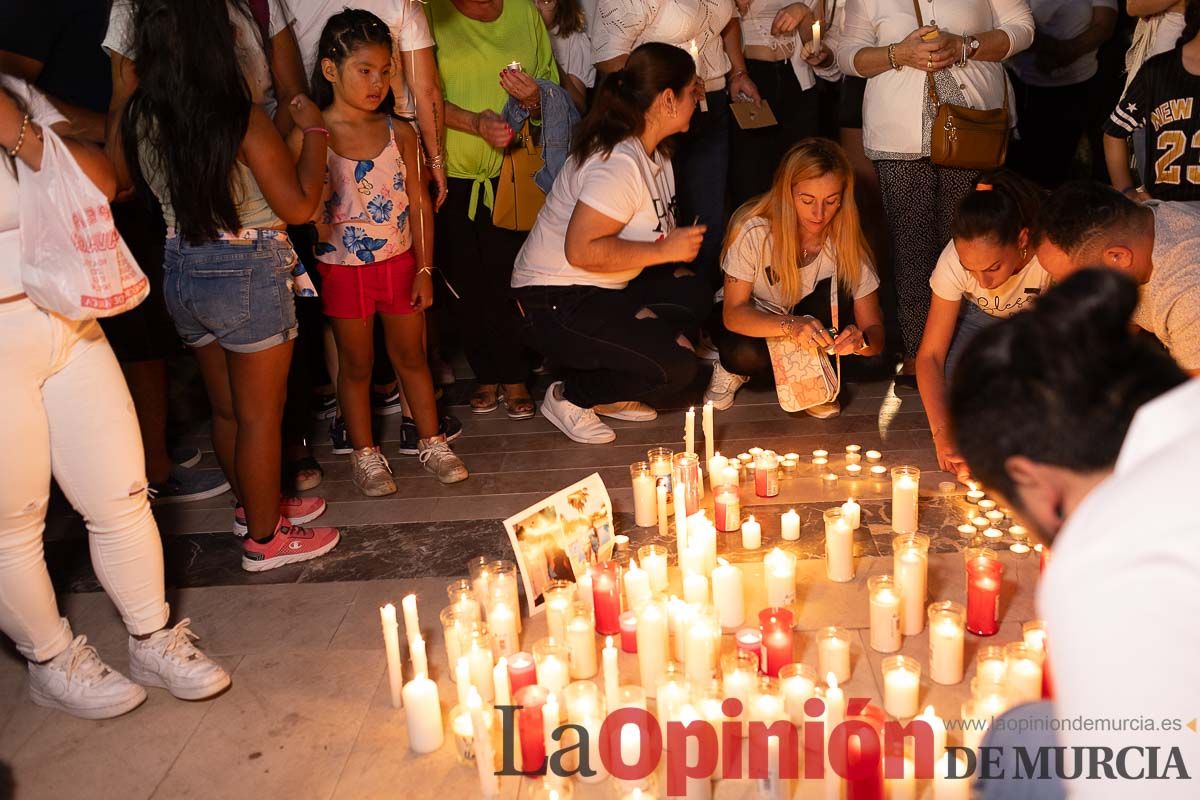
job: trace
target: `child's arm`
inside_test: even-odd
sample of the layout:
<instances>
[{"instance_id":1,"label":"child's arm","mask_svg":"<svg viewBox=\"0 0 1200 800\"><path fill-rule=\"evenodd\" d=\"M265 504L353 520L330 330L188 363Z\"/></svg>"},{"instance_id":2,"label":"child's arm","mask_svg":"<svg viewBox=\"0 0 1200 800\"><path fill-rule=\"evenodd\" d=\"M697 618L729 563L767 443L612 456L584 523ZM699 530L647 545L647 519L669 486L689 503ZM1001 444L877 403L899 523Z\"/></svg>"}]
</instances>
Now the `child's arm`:
<instances>
[{"instance_id":1,"label":"child's arm","mask_svg":"<svg viewBox=\"0 0 1200 800\"><path fill-rule=\"evenodd\" d=\"M251 108L249 124L242 146L245 162L252 172L266 200L283 221L289 224L302 224L308 221L319 203L323 189L328 135L323 128L323 118L320 112L305 95L295 97L290 107L293 118L302 131L303 145L298 162L275 128L272 120L257 105Z\"/></svg>"},{"instance_id":2,"label":"child's arm","mask_svg":"<svg viewBox=\"0 0 1200 800\"><path fill-rule=\"evenodd\" d=\"M413 284L412 305L421 311L428 308L433 304L433 282L432 278L434 245L431 207L423 165L421 159L418 138L411 126L403 122L393 122L397 141L408 169L406 187L409 203L409 220L412 242L412 249L418 270Z\"/></svg>"}]
</instances>

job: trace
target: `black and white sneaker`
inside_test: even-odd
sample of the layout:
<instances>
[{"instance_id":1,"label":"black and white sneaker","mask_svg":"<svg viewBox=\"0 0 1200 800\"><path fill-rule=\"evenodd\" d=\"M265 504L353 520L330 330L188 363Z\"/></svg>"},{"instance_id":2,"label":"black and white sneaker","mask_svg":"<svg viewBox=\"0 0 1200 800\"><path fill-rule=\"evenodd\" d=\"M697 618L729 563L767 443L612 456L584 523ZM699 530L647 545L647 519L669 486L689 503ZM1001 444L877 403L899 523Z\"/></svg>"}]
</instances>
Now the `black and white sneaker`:
<instances>
[{"instance_id":1,"label":"black and white sneaker","mask_svg":"<svg viewBox=\"0 0 1200 800\"><path fill-rule=\"evenodd\" d=\"M403 417L400 432L400 443L397 452L402 455L419 455L419 437L415 421L409 417ZM462 422L456 416L449 414L444 414L439 420L439 435L444 437L447 442L453 441L461 436L463 432Z\"/></svg>"},{"instance_id":2,"label":"black and white sneaker","mask_svg":"<svg viewBox=\"0 0 1200 800\"><path fill-rule=\"evenodd\" d=\"M193 447L181 446L170 449L169 456L172 463L178 467L189 468L196 466L201 460L202 455L200 449Z\"/></svg>"},{"instance_id":3,"label":"black and white sneaker","mask_svg":"<svg viewBox=\"0 0 1200 800\"><path fill-rule=\"evenodd\" d=\"M200 469L186 468L175 464L166 480L159 483L153 483L148 486L148 495L153 505L163 505L193 502L217 496L229 490L230 486L221 469Z\"/></svg>"},{"instance_id":4,"label":"black and white sneaker","mask_svg":"<svg viewBox=\"0 0 1200 800\"><path fill-rule=\"evenodd\" d=\"M333 454L345 455L353 452L353 448L351 444L348 429L343 418L337 415L330 423L330 437Z\"/></svg>"},{"instance_id":5,"label":"black and white sneaker","mask_svg":"<svg viewBox=\"0 0 1200 800\"><path fill-rule=\"evenodd\" d=\"M316 396L313 401L313 416L317 419L329 419L335 417L337 412L337 400L335 394L328 394Z\"/></svg>"},{"instance_id":6,"label":"black and white sneaker","mask_svg":"<svg viewBox=\"0 0 1200 800\"><path fill-rule=\"evenodd\" d=\"M382 393L371 390L371 404L373 413L377 416L387 416L403 412L400 390L396 387L388 393Z\"/></svg>"}]
</instances>

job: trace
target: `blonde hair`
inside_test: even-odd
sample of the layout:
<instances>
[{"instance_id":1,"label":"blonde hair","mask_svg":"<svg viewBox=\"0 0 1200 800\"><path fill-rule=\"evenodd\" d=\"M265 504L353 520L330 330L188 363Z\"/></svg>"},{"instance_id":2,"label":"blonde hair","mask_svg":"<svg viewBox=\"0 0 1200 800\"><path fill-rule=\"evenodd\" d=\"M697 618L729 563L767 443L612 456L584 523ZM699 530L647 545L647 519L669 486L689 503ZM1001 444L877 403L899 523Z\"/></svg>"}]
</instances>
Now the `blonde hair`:
<instances>
[{"instance_id":1,"label":"blonde hair","mask_svg":"<svg viewBox=\"0 0 1200 800\"><path fill-rule=\"evenodd\" d=\"M760 263L771 264L780 277L779 296L784 304L793 305L799 301L801 258L799 227L793 192L798 183L834 173L844 181L841 205L827 225L827 240L832 246L838 284L852 294L859 284L863 268L874 270L871 252L861 228L858 210L854 197L854 175L849 160L840 146L831 140L813 137L802 140L789 149L777 168L772 186L767 192L743 204L733 215L722 250L722 259L740 236L744 224L757 216L767 220L771 236L764 240Z\"/></svg>"}]
</instances>

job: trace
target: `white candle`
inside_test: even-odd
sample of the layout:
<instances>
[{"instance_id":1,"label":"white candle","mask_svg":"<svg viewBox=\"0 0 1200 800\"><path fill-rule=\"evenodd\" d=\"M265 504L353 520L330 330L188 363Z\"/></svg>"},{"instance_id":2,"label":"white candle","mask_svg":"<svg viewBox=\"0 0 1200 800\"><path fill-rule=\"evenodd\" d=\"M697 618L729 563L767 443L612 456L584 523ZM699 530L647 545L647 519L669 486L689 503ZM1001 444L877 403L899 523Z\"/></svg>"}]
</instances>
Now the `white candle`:
<instances>
[{"instance_id":1,"label":"white candle","mask_svg":"<svg viewBox=\"0 0 1200 800\"><path fill-rule=\"evenodd\" d=\"M797 541L800 537L800 517L794 509L790 509L781 516L781 538L786 541Z\"/></svg>"},{"instance_id":2,"label":"white candle","mask_svg":"<svg viewBox=\"0 0 1200 800\"><path fill-rule=\"evenodd\" d=\"M685 427L684 431L685 449L685 453L696 453L695 444L695 415L694 406L685 413Z\"/></svg>"},{"instance_id":3,"label":"white candle","mask_svg":"<svg viewBox=\"0 0 1200 800\"><path fill-rule=\"evenodd\" d=\"M758 549L761 545L761 526L752 515L741 525L742 545L744 549Z\"/></svg>"},{"instance_id":4,"label":"white candle","mask_svg":"<svg viewBox=\"0 0 1200 800\"><path fill-rule=\"evenodd\" d=\"M471 682L471 673L469 657L464 655L459 658L455 666L457 701L458 705L465 706L467 701L469 691L472 687Z\"/></svg>"},{"instance_id":5,"label":"white candle","mask_svg":"<svg viewBox=\"0 0 1200 800\"><path fill-rule=\"evenodd\" d=\"M861 477L862 473L862 466L858 463L850 463L846 465L845 470L848 477L852 479L857 479Z\"/></svg>"},{"instance_id":6,"label":"white candle","mask_svg":"<svg viewBox=\"0 0 1200 800\"><path fill-rule=\"evenodd\" d=\"M702 574L695 572L688 572L683 577L684 602L693 605L702 605L708 601L709 586L707 578Z\"/></svg>"},{"instance_id":7,"label":"white candle","mask_svg":"<svg viewBox=\"0 0 1200 800\"><path fill-rule=\"evenodd\" d=\"M933 800L970 800L970 791L971 781L965 777L967 769L966 758L961 754L946 753L939 762L935 763L935 775L933 785ZM952 774L958 778L948 778Z\"/></svg>"},{"instance_id":8,"label":"white candle","mask_svg":"<svg viewBox=\"0 0 1200 800\"><path fill-rule=\"evenodd\" d=\"M544 744L547 759L559 749L558 744L553 735L560 723L561 713L556 693L551 691L547 696L542 709Z\"/></svg>"},{"instance_id":9,"label":"white candle","mask_svg":"<svg viewBox=\"0 0 1200 800\"><path fill-rule=\"evenodd\" d=\"M686 677L696 685L703 685L712 679L716 667L721 638L721 632L711 612L695 614L685 633L685 653L684 664Z\"/></svg>"},{"instance_id":10,"label":"white candle","mask_svg":"<svg viewBox=\"0 0 1200 800\"><path fill-rule=\"evenodd\" d=\"M651 590L651 595L666 591L669 584L668 579L668 566L666 550L647 550L643 548L638 552L641 559L640 567L644 570L647 575Z\"/></svg>"},{"instance_id":11,"label":"white candle","mask_svg":"<svg viewBox=\"0 0 1200 800\"><path fill-rule=\"evenodd\" d=\"M489 703L495 700L493 673L494 665L493 654L490 646L484 646L481 639L476 638L471 641L471 646L467 656L470 667L470 681L479 692L482 699Z\"/></svg>"},{"instance_id":12,"label":"white candle","mask_svg":"<svg viewBox=\"0 0 1200 800\"><path fill-rule=\"evenodd\" d=\"M945 751L947 736L947 728L941 717L936 714L934 706L928 704L923 711L916 719L928 724L933 733L933 758L935 762L940 761Z\"/></svg>"},{"instance_id":13,"label":"white candle","mask_svg":"<svg viewBox=\"0 0 1200 800\"><path fill-rule=\"evenodd\" d=\"M556 588L545 593L545 612L548 636L561 641L565 639L567 621L572 603L574 599L568 592L559 590Z\"/></svg>"},{"instance_id":14,"label":"white candle","mask_svg":"<svg viewBox=\"0 0 1200 800\"><path fill-rule=\"evenodd\" d=\"M507 658L502 657L498 659L493 670L493 689L495 700L495 706L511 705L511 685L508 673L508 665Z\"/></svg>"},{"instance_id":15,"label":"white candle","mask_svg":"<svg viewBox=\"0 0 1200 800\"><path fill-rule=\"evenodd\" d=\"M915 762L911 757L905 756L903 760L903 772L902 777L894 778L885 778L885 791L887 800L917 800L917 794L915 772Z\"/></svg>"},{"instance_id":16,"label":"white candle","mask_svg":"<svg viewBox=\"0 0 1200 800\"><path fill-rule=\"evenodd\" d=\"M583 615L577 615L572 617L567 626L567 632L566 641L568 646L569 660L569 673L571 678L575 680L590 678L595 675L597 668L596 646L594 629L589 618Z\"/></svg>"},{"instance_id":17,"label":"white candle","mask_svg":"<svg viewBox=\"0 0 1200 800\"><path fill-rule=\"evenodd\" d=\"M901 632L907 636L919 634L924 628L927 613L926 606L929 538L921 534L900 534L893 539L893 576L897 591L901 599Z\"/></svg>"},{"instance_id":18,"label":"white candle","mask_svg":"<svg viewBox=\"0 0 1200 800\"><path fill-rule=\"evenodd\" d=\"M811 51L814 55L820 53L821 47L821 23L819 19L812 24L812 36Z\"/></svg>"},{"instance_id":19,"label":"white candle","mask_svg":"<svg viewBox=\"0 0 1200 800\"><path fill-rule=\"evenodd\" d=\"M878 576L868 580L869 592L870 645L873 649L880 652L894 652L899 649L901 643L900 630L900 598L896 593L890 576Z\"/></svg>"},{"instance_id":20,"label":"white candle","mask_svg":"<svg viewBox=\"0 0 1200 800\"><path fill-rule=\"evenodd\" d=\"M499 783L495 771L495 759L490 728L485 721L482 698L473 687L468 696L468 706L472 725L472 737L476 764L480 785L481 797L496 797L499 793Z\"/></svg>"},{"instance_id":21,"label":"white candle","mask_svg":"<svg viewBox=\"0 0 1200 800\"><path fill-rule=\"evenodd\" d=\"M711 488L714 493L717 491L718 487L727 483L726 476L726 470L729 463L728 459L717 452L707 461Z\"/></svg>"},{"instance_id":22,"label":"white candle","mask_svg":"<svg viewBox=\"0 0 1200 800\"><path fill-rule=\"evenodd\" d=\"M1042 693L1043 666L1041 662L1041 654L1023 643L1011 643L1006 648L1006 685L1009 702L1013 705L1040 700Z\"/></svg>"},{"instance_id":23,"label":"white candle","mask_svg":"<svg viewBox=\"0 0 1200 800\"><path fill-rule=\"evenodd\" d=\"M656 485L657 501L657 511L659 535L664 538L668 535L669 514L668 509L668 490L665 482L661 482Z\"/></svg>"},{"instance_id":24,"label":"white candle","mask_svg":"<svg viewBox=\"0 0 1200 800\"><path fill-rule=\"evenodd\" d=\"M826 562L827 576L830 580L837 582L847 582L853 579L855 570L853 557L854 537L853 529L848 523L841 508L834 508L826 511L824 515L825 527Z\"/></svg>"},{"instance_id":25,"label":"white candle","mask_svg":"<svg viewBox=\"0 0 1200 800\"><path fill-rule=\"evenodd\" d=\"M677 552L683 552L687 545L687 518L685 488L682 483L675 483L674 488L674 509L676 528Z\"/></svg>"},{"instance_id":26,"label":"white candle","mask_svg":"<svg viewBox=\"0 0 1200 800\"><path fill-rule=\"evenodd\" d=\"M492 646L496 656L509 656L519 651L519 639L515 611L507 602L496 602L491 607L488 616L489 629L492 636Z\"/></svg>"},{"instance_id":27,"label":"white candle","mask_svg":"<svg viewBox=\"0 0 1200 800\"><path fill-rule=\"evenodd\" d=\"M731 461L722 471L722 483L729 486L738 487L740 479L740 474L738 466L735 466L735 462Z\"/></svg>"},{"instance_id":28,"label":"white candle","mask_svg":"<svg viewBox=\"0 0 1200 800\"><path fill-rule=\"evenodd\" d=\"M724 559L718 559L718 565L712 572L713 603L717 611L721 627L726 630L732 630L741 626L745 619L743 586L741 570Z\"/></svg>"},{"instance_id":29,"label":"white candle","mask_svg":"<svg viewBox=\"0 0 1200 800\"><path fill-rule=\"evenodd\" d=\"M812 451L812 458L815 463L819 459L828 459L828 451L823 449L817 449Z\"/></svg>"},{"instance_id":30,"label":"white candle","mask_svg":"<svg viewBox=\"0 0 1200 800\"><path fill-rule=\"evenodd\" d=\"M920 666L915 660L902 656L893 656L883 660L884 698L884 708L887 713L899 719L913 718L919 711Z\"/></svg>"},{"instance_id":31,"label":"white candle","mask_svg":"<svg viewBox=\"0 0 1200 800\"><path fill-rule=\"evenodd\" d=\"M873 450L869 450L865 452L865 457L868 463L876 463L880 461L882 457L881 451Z\"/></svg>"},{"instance_id":32,"label":"white candle","mask_svg":"<svg viewBox=\"0 0 1200 800\"><path fill-rule=\"evenodd\" d=\"M569 666L557 654L549 653L537 665L537 683L552 693L561 691L569 682ZM593 668L594 666L594 644L593 646Z\"/></svg>"},{"instance_id":33,"label":"white candle","mask_svg":"<svg viewBox=\"0 0 1200 800\"><path fill-rule=\"evenodd\" d=\"M796 556L776 548L764 556L764 568L766 583L767 606L776 607L786 607L792 605L795 601L796 573Z\"/></svg>"},{"instance_id":34,"label":"white candle","mask_svg":"<svg viewBox=\"0 0 1200 800\"><path fill-rule=\"evenodd\" d=\"M713 458L715 441L714 432L714 409L712 401L706 401L703 407L702 415L702 427L705 440L705 457L706 463L711 462Z\"/></svg>"},{"instance_id":35,"label":"white candle","mask_svg":"<svg viewBox=\"0 0 1200 800\"><path fill-rule=\"evenodd\" d=\"M892 496L892 528L895 533L912 533L918 530L919 471L916 467L898 466L892 470L893 487Z\"/></svg>"},{"instance_id":36,"label":"white candle","mask_svg":"<svg viewBox=\"0 0 1200 800\"><path fill-rule=\"evenodd\" d=\"M605 703L610 712L616 709L619 695L619 680L618 649L613 645L613 636L607 636L602 653L602 662Z\"/></svg>"},{"instance_id":37,"label":"white candle","mask_svg":"<svg viewBox=\"0 0 1200 800\"><path fill-rule=\"evenodd\" d=\"M437 685L423 673L417 673L415 677L403 687L403 702L406 709L406 724L410 748L413 752L421 754L433 752L441 748L444 741L444 731Z\"/></svg>"},{"instance_id":38,"label":"white candle","mask_svg":"<svg viewBox=\"0 0 1200 800\"><path fill-rule=\"evenodd\" d=\"M815 676L808 667L798 664L790 664L783 667L780 672L780 684L784 699L785 711L794 725L802 725L805 719L803 708L806 701L815 695Z\"/></svg>"},{"instance_id":39,"label":"white candle","mask_svg":"<svg viewBox=\"0 0 1200 800\"><path fill-rule=\"evenodd\" d=\"M931 604L929 614L930 679L939 684L949 685L961 682L964 670L964 633L965 611L960 604L948 601Z\"/></svg>"},{"instance_id":40,"label":"white candle","mask_svg":"<svg viewBox=\"0 0 1200 800\"><path fill-rule=\"evenodd\" d=\"M419 620L417 606L417 598L414 592L402 597L402 606L405 626L406 636L410 643L413 639L421 636L419 625Z\"/></svg>"},{"instance_id":41,"label":"white candle","mask_svg":"<svg viewBox=\"0 0 1200 800\"><path fill-rule=\"evenodd\" d=\"M825 691L826 713L826 736L845 720L846 700L844 692L840 687L838 680L834 674L830 673L826 675L827 687Z\"/></svg>"},{"instance_id":42,"label":"white candle","mask_svg":"<svg viewBox=\"0 0 1200 800\"><path fill-rule=\"evenodd\" d=\"M640 527L650 527L654 525L657 519L655 479L647 469L635 471L632 477L632 482L635 510L635 524Z\"/></svg>"},{"instance_id":43,"label":"white candle","mask_svg":"<svg viewBox=\"0 0 1200 800\"><path fill-rule=\"evenodd\" d=\"M576 578L576 600L582 602L590 609L594 609L594 597L592 589L592 582L590 570L584 570L583 573Z\"/></svg>"},{"instance_id":44,"label":"white candle","mask_svg":"<svg viewBox=\"0 0 1200 800\"><path fill-rule=\"evenodd\" d=\"M423 639L419 637L409 642L410 652L410 656L413 666L413 673L428 675L428 663L425 643Z\"/></svg>"},{"instance_id":45,"label":"white candle","mask_svg":"<svg viewBox=\"0 0 1200 800\"><path fill-rule=\"evenodd\" d=\"M674 661L683 663L685 658L685 632L690 623L696 607L689 604L683 599L672 595L668 601L667 609L670 634L673 645L672 653Z\"/></svg>"},{"instance_id":46,"label":"white candle","mask_svg":"<svg viewBox=\"0 0 1200 800\"><path fill-rule=\"evenodd\" d=\"M391 602L380 609L381 621L386 653L392 708L400 708L402 701L403 678L398 636L398 626L395 607Z\"/></svg>"},{"instance_id":47,"label":"white candle","mask_svg":"<svg viewBox=\"0 0 1200 800\"><path fill-rule=\"evenodd\" d=\"M636 560L631 560L630 565L622 577L626 598L626 608L635 611L639 610L645 603L650 601L653 594L649 572L639 567Z\"/></svg>"},{"instance_id":48,"label":"white candle","mask_svg":"<svg viewBox=\"0 0 1200 800\"><path fill-rule=\"evenodd\" d=\"M833 674L840 684L849 681L851 675L850 644L848 638L837 628L826 628L818 638L818 670L820 674Z\"/></svg>"},{"instance_id":49,"label":"white candle","mask_svg":"<svg viewBox=\"0 0 1200 800\"><path fill-rule=\"evenodd\" d=\"M843 517L852 531L857 530L861 524L861 506L853 498L849 498L841 507Z\"/></svg>"},{"instance_id":50,"label":"white candle","mask_svg":"<svg viewBox=\"0 0 1200 800\"><path fill-rule=\"evenodd\" d=\"M847 464L858 464L861 460L861 445L852 444L845 447L845 459Z\"/></svg>"},{"instance_id":51,"label":"white candle","mask_svg":"<svg viewBox=\"0 0 1200 800\"><path fill-rule=\"evenodd\" d=\"M652 602L643 608L638 615L636 636L640 683L648 696L653 697L660 677L665 671L668 660L667 653L669 644L667 615L664 606L658 602Z\"/></svg>"}]
</instances>

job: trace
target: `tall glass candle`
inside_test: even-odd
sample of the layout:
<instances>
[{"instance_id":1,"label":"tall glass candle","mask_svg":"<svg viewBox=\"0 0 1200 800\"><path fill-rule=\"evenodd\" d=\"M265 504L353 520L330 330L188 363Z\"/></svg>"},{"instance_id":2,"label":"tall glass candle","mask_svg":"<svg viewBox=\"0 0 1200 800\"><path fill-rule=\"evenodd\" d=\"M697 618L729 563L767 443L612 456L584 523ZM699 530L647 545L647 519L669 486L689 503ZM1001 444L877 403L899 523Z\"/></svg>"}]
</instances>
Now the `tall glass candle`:
<instances>
[{"instance_id":1,"label":"tall glass candle","mask_svg":"<svg viewBox=\"0 0 1200 800\"><path fill-rule=\"evenodd\" d=\"M893 540L893 576L901 602L901 633L907 636L918 634L925 628L929 537L920 533L898 534Z\"/></svg>"},{"instance_id":2,"label":"tall glass candle","mask_svg":"<svg viewBox=\"0 0 1200 800\"><path fill-rule=\"evenodd\" d=\"M753 656L759 665L757 669L761 672L762 646L763 638L762 631L756 628L744 628L737 631L734 638L736 650Z\"/></svg>"},{"instance_id":3,"label":"tall glass candle","mask_svg":"<svg viewBox=\"0 0 1200 800\"><path fill-rule=\"evenodd\" d=\"M795 602L796 592L796 556L791 553L775 548L764 557L764 568L766 587L766 597L768 605L780 607L789 607Z\"/></svg>"},{"instance_id":4,"label":"tall glass candle","mask_svg":"<svg viewBox=\"0 0 1200 800\"><path fill-rule=\"evenodd\" d=\"M542 710L549 693L545 687L535 684L514 692L513 703L521 707L517 712L517 723L520 747L522 771L535 772L543 769L546 759L544 723Z\"/></svg>"},{"instance_id":5,"label":"tall glass candle","mask_svg":"<svg viewBox=\"0 0 1200 800\"><path fill-rule=\"evenodd\" d=\"M637 612L631 610L622 612L619 621L621 630L620 637L621 650L630 653L637 653L636 635L637 629Z\"/></svg>"},{"instance_id":6,"label":"tall glass candle","mask_svg":"<svg viewBox=\"0 0 1200 800\"><path fill-rule=\"evenodd\" d=\"M714 500L714 517L717 530L724 532L737 531L741 525L740 504L740 494L738 486L734 485L723 485L716 489Z\"/></svg>"},{"instance_id":7,"label":"tall glass candle","mask_svg":"<svg viewBox=\"0 0 1200 800\"><path fill-rule=\"evenodd\" d=\"M652 475L656 478L660 478L665 477L669 479L672 477L672 459L674 454L671 449L663 447L658 447L648 450L646 459L650 466Z\"/></svg>"},{"instance_id":8,"label":"tall glass candle","mask_svg":"<svg viewBox=\"0 0 1200 800\"><path fill-rule=\"evenodd\" d=\"M782 665L793 662L793 616L790 610L780 607L769 607L759 612L760 627L763 637L763 670L766 675L776 677Z\"/></svg>"},{"instance_id":9,"label":"tall glass candle","mask_svg":"<svg viewBox=\"0 0 1200 800\"><path fill-rule=\"evenodd\" d=\"M939 601L929 605L928 610L929 629L930 667L929 673L931 681L946 685L956 684L962 681L964 670L964 631L966 610L961 604L951 601Z\"/></svg>"},{"instance_id":10,"label":"tall glass candle","mask_svg":"<svg viewBox=\"0 0 1200 800\"><path fill-rule=\"evenodd\" d=\"M645 570L649 578L652 593L656 594L666 591L668 587L668 552L666 548L660 545L645 545L637 549L637 557L641 568Z\"/></svg>"},{"instance_id":11,"label":"tall glass candle","mask_svg":"<svg viewBox=\"0 0 1200 800\"><path fill-rule=\"evenodd\" d=\"M999 559L982 554L967 562L967 614L966 629L977 635L984 636L994 635L998 631L1000 592L1002 584L1003 566Z\"/></svg>"},{"instance_id":12,"label":"tall glass candle","mask_svg":"<svg viewBox=\"0 0 1200 800\"><path fill-rule=\"evenodd\" d=\"M641 609L638 615L636 637L640 684L651 697L656 688L660 676L666 668L668 662L669 634L669 622L666 605L661 597L657 597Z\"/></svg>"},{"instance_id":13,"label":"tall glass candle","mask_svg":"<svg viewBox=\"0 0 1200 800\"><path fill-rule=\"evenodd\" d=\"M700 463L698 457L694 452L676 453L673 458L673 479L676 486L682 485L684 489L684 495L687 516L693 514L699 509L700 493Z\"/></svg>"},{"instance_id":14,"label":"tall glass candle","mask_svg":"<svg viewBox=\"0 0 1200 800\"><path fill-rule=\"evenodd\" d=\"M992 645L979 648L976 655L976 679L983 683L999 686L1004 684L1007 666L1005 653L1002 647Z\"/></svg>"},{"instance_id":15,"label":"tall glass candle","mask_svg":"<svg viewBox=\"0 0 1200 800\"><path fill-rule=\"evenodd\" d=\"M468 660L471 682L485 702L490 703L494 701L494 684L493 677L494 659L491 642L486 623L474 622L469 635L469 643L464 654Z\"/></svg>"},{"instance_id":16,"label":"tall glass candle","mask_svg":"<svg viewBox=\"0 0 1200 800\"><path fill-rule=\"evenodd\" d=\"M724 559L718 559L718 566L712 571L712 587L713 603L717 610L720 627L725 630L734 630L743 624L745 617L743 583L741 570Z\"/></svg>"},{"instance_id":17,"label":"tall glass candle","mask_svg":"<svg viewBox=\"0 0 1200 800\"><path fill-rule=\"evenodd\" d=\"M597 661L595 633L592 623L591 610L583 603L577 602L572 605L566 631L566 642L568 649L569 676L574 680L590 678L597 673Z\"/></svg>"},{"instance_id":18,"label":"tall glass candle","mask_svg":"<svg viewBox=\"0 0 1200 800\"><path fill-rule=\"evenodd\" d=\"M1044 652L1021 642L1011 642L1005 646L1006 668L1006 684L1009 702L1013 705L1039 700L1042 696L1042 687Z\"/></svg>"},{"instance_id":19,"label":"tall glass candle","mask_svg":"<svg viewBox=\"0 0 1200 800\"><path fill-rule=\"evenodd\" d=\"M519 650L519 607L503 585L497 583L494 574L491 586L491 598L487 607L487 618L492 638L493 651L496 657L510 656Z\"/></svg>"},{"instance_id":20,"label":"tall glass candle","mask_svg":"<svg viewBox=\"0 0 1200 800\"><path fill-rule=\"evenodd\" d=\"M537 683L536 663L531 653L525 652L519 652L507 657L510 692L514 698L521 688Z\"/></svg>"},{"instance_id":21,"label":"tall glass candle","mask_svg":"<svg viewBox=\"0 0 1200 800\"><path fill-rule=\"evenodd\" d=\"M825 528L825 554L827 577L836 582L848 582L854 578L853 540L854 529L849 523L842 507L829 508L823 513Z\"/></svg>"},{"instance_id":22,"label":"tall glass candle","mask_svg":"<svg viewBox=\"0 0 1200 800\"><path fill-rule=\"evenodd\" d=\"M548 635L560 640L564 640L566 636L566 626L568 614L571 606L576 600L576 586L573 582L562 580L555 580L548 583L543 590L543 595Z\"/></svg>"},{"instance_id":23,"label":"tall glass candle","mask_svg":"<svg viewBox=\"0 0 1200 800\"><path fill-rule=\"evenodd\" d=\"M621 609L621 575L620 566L614 561L606 561L591 565L590 572L592 583L593 604L596 631L601 635L619 635L619 617Z\"/></svg>"},{"instance_id":24,"label":"tall glass candle","mask_svg":"<svg viewBox=\"0 0 1200 800\"><path fill-rule=\"evenodd\" d=\"M919 699L921 666L917 660L906 656L897 655L884 658L882 662L882 672L884 684L884 707L887 713L898 719L907 719L916 716L919 710Z\"/></svg>"},{"instance_id":25,"label":"tall glass candle","mask_svg":"<svg viewBox=\"0 0 1200 800\"><path fill-rule=\"evenodd\" d=\"M516 633L520 633L522 629L519 595L519 586L520 582L515 562L506 560L496 560L489 563L490 578L488 587L492 598L503 596L514 614ZM493 637L497 633L493 629Z\"/></svg>"},{"instance_id":26,"label":"tall glass candle","mask_svg":"<svg viewBox=\"0 0 1200 800\"><path fill-rule=\"evenodd\" d=\"M742 704L742 712L731 716L732 719L745 720L751 696L759 676L760 660L758 652L749 652L739 649L725 654L721 657L721 667L723 683L723 691L725 698L736 699Z\"/></svg>"},{"instance_id":27,"label":"tall glass candle","mask_svg":"<svg viewBox=\"0 0 1200 800\"><path fill-rule=\"evenodd\" d=\"M667 724L672 721L680 721L680 712L689 699L690 687L688 679L676 664L671 663L660 677L655 689L656 712L663 743L667 743Z\"/></svg>"},{"instance_id":28,"label":"tall glass candle","mask_svg":"<svg viewBox=\"0 0 1200 800\"><path fill-rule=\"evenodd\" d=\"M630 469L634 500L635 516L635 524L640 527L651 527L657 523L657 516L655 479L651 472L649 462L639 461L631 465Z\"/></svg>"},{"instance_id":29,"label":"tall glass candle","mask_svg":"<svg viewBox=\"0 0 1200 800\"><path fill-rule=\"evenodd\" d=\"M775 451L765 450L757 455L755 463L755 492L758 497L768 498L777 496L779 492L778 459Z\"/></svg>"},{"instance_id":30,"label":"tall glass candle","mask_svg":"<svg viewBox=\"0 0 1200 800\"><path fill-rule=\"evenodd\" d=\"M891 575L881 575L868 578L870 636L870 645L875 651L888 653L897 651L901 646L900 623L900 599Z\"/></svg>"},{"instance_id":31,"label":"tall glass candle","mask_svg":"<svg viewBox=\"0 0 1200 800\"><path fill-rule=\"evenodd\" d=\"M647 570L641 568L636 560L631 560L628 569L623 572L622 579L626 602L625 607L635 611L651 599L653 592L649 574Z\"/></svg>"},{"instance_id":32,"label":"tall glass candle","mask_svg":"<svg viewBox=\"0 0 1200 800\"><path fill-rule=\"evenodd\" d=\"M920 471L917 467L908 465L895 466L891 471L892 479L892 528L895 533L915 533L918 529L918 506Z\"/></svg>"},{"instance_id":33,"label":"tall glass candle","mask_svg":"<svg viewBox=\"0 0 1200 800\"><path fill-rule=\"evenodd\" d=\"M690 624L685 632L685 647L684 670L689 681L698 682L706 682L712 679L720 650L721 632L715 609L709 604L695 608Z\"/></svg>"},{"instance_id":34,"label":"tall glass candle","mask_svg":"<svg viewBox=\"0 0 1200 800\"><path fill-rule=\"evenodd\" d=\"M1024 644L1045 654L1047 653L1047 636L1046 623L1042 620L1032 620L1023 624L1022 628ZM1050 673L1048 655L1043 660L1043 677L1042 698L1053 698L1053 684Z\"/></svg>"},{"instance_id":35,"label":"tall glass candle","mask_svg":"<svg viewBox=\"0 0 1200 800\"><path fill-rule=\"evenodd\" d=\"M818 675L824 675L833 674L839 683L845 683L849 681L851 676L851 664L850 655L851 635L849 631L839 627L831 626L820 629L815 636L818 652Z\"/></svg>"},{"instance_id":36,"label":"tall glass candle","mask_svg":"<svg viewBox=\"0 0 1200 800\"><path fill-rule=\"evenodd\" d=\"M817 673L809 666L798 663L791 663L783 666L779 673L779 681L784 700L784 709L793 724L798 726L803 724L805 717L803 708L806 701L815 695L818 682Z\"/></svg>"},{"instance_id":37,"label":"tall glass candle","mask_svg":"<svg viewBox=\"0 0 1200 800\"><path fill-rule=\"evenodd\" d=\"M537 667L537 683L549 691L556 693L561 691L569 682L569 647L564 641L546 637L534 643L532 650Z\"/></svg>"}]
</instances>

